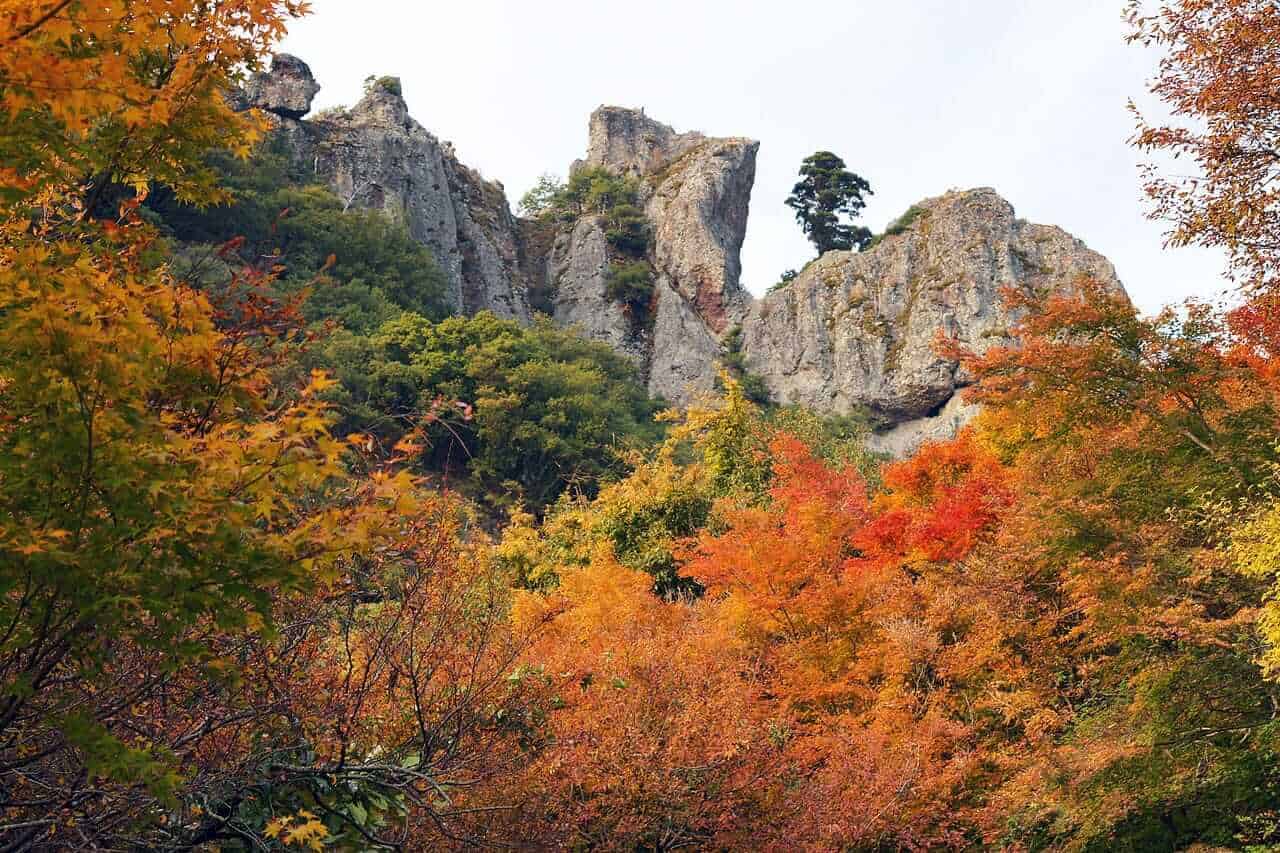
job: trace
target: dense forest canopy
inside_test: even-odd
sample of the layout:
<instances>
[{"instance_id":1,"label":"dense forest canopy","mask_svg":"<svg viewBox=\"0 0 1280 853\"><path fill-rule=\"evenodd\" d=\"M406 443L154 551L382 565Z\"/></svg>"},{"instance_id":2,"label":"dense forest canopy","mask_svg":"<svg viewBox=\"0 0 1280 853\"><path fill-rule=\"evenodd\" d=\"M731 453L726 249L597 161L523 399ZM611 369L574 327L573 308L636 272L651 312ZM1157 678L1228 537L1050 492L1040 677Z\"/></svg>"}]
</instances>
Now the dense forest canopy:
<instances>
[{"instance_id":1,"label":"dense forest canopy","mask_svg":"<svg viewBox=\"0 0 1280 853\"><path fill-rule=\"evenodd\" d=\"M1184 126L1139 126L1139 147L1192 155L1196 177L1148 173L1153 214L1169 221L1172 242L1224 245L1241 286L1231 307L1192 303L1143 318L1121 294L1089 280L1048 299L1008 294L1021 319L1012 343L978 351L943 336L936 343L974 377L981 416L957 436L892 462L866 452L861 422L768 403L727 329L719 396L679 411L647 398L631 360L542 319L526 326L485 313L450 317L442 270L402 225L307 183L272 140L270 118L231 110L226 95L262 64L304 4L283 0L139 0L112 8L70 0L0 1L0 553L0 845L9 850L418 850L488 846L589 849L1084 850L1280 849L1280 265L1274 247L1279 10L1262 0L1179 0L1128 7L1132 37L1164 51L1153 86ZM639 264L616 296L639 310L651 285L647 228L632 179L586 170L527 199L528 211L550 221L603 216L616 265Z\"/></svg>"}]
</instances>

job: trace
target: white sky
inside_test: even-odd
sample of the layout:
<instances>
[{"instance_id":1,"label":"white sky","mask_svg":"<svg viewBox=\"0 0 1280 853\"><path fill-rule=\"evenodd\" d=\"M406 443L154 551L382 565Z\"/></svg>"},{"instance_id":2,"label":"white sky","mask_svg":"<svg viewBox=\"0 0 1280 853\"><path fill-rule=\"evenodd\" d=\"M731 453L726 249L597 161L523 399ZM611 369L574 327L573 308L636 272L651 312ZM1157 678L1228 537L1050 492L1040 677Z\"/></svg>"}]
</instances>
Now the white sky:
<instances>
[{"instance_id":1,"label":"white sky","mask_svg":"<svg viewBox=\"0 0 1280 853\"><path fill-rule=\"evenodd\" d=\"M1224 288L1220 255L1196 249L1162 250L1163 225L1146 220L1138 180L1139 155L1126 145L1134 125L1125 103L1151 104L1143 83L1154 71L1156 55L1126 44L1121 0L791 0L460 0L444 3L404 0L313 0L313 15L295 24L281 48L308 61L322 86L315 107L355 103L366 75L400 75L411 114L440 138L453 141L463 162L504 183L513 204L543 171L563 176L570 162L586 151L588 114L601 103L645 108L648 114L681 130L757 138L762 142L743 259L745 286L757 294L813 254L784 203L801 159L818 148L833 150L874 187L863 221L877 231L917 200L955 188L992 186L1012 202L1021 218L1061 226L1110 258L1137 304L1146 312L1193 295L1212 297Z\"/></svg>"}]
</instances>

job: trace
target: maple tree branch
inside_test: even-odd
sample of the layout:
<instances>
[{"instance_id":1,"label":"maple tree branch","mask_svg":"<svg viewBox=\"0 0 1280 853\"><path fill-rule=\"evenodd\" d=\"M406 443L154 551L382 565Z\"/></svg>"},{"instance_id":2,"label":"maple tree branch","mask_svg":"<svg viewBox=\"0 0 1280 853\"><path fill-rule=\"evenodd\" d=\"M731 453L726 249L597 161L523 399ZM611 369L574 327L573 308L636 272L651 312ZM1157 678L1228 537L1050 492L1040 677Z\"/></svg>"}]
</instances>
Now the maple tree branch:
<instances>
[{"instance_id":1,"label":"maple tree branch","mask_svg":"<svg viewBox=\"0 0 1280 853\"><path fill-rule=\"evenodd\" d=\"M27 37L43 26L72 4L76 0L60 0L55 5L38 18L26 26L21 28L4 41L7 46Z\"/></svg>"}]
</instances>

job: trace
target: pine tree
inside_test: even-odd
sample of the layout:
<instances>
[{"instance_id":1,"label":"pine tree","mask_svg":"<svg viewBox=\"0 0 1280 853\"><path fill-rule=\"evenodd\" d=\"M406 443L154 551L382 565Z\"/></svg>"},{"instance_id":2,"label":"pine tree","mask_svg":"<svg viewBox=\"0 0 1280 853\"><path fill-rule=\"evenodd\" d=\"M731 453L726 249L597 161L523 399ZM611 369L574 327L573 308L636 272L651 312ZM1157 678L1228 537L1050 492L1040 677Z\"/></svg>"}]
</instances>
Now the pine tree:
<instances>
[{"instance_id":1,"label":"pine tree","mask_svg":"<svg viewBox=\"0 0 1280 853\"><path fill-rule=\"evenodd\" d=\"M819 151L805 158L800 169L801 180L796 183L785 204L795 210L797 220L820 254L833 250L863 249L872 239L870 229L841 221L841 215L854 219L865 207L864 194L873 194L870 185L865 179L847 170L842 159L829 151Z\"/></svg>"}]
</instances>

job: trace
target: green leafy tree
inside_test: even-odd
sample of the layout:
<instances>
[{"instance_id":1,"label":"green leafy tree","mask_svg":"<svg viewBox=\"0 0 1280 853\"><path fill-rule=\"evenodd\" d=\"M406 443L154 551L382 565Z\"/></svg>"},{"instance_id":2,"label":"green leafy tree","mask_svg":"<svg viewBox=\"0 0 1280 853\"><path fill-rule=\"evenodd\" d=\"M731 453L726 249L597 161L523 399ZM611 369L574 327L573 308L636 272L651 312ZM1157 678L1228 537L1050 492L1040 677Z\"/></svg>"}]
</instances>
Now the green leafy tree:
<instances>
[{"instance_id":1,"label":"green leafy tree","mask_svg":"<svg viewBox=\"0 0 1280 853\"><path fill-rule=\"evenodd\" d=\"M541 174L533 187L528 190L521 198L518 205L519 212L524 217L540 219L548 218L554 211L554 203L558 195L564 191L565 187L564 182L554 175L548 174Z\"/></svg>"},{"instance_id":2,"label":"green leafy tree","mask_svg":"<svg viewBox=\"0 0 1280 853\"><path fill-rule=\"evenodd\" d=\"M820 254L833 250L861 249L872 240L870 229L841 221L841 217L856 218L865 207L864 195L873 194L870 185L865 179L846 169L844 160L829 151L819 151L804 159L800 171L801 180L795 184L785 203L795 211L796 219Z\"/></svg>"},{"instance_id":3,"label":"green leafy tree","mask_svg":"<svg viewBox=\"0 0 1280 853\"><path fill-rule=\"evenodd\" d=\"M647 251L650 237L648 221L642 209L631 201L613 206L602 217L606 229L605 234L607 240L614 249L632 257L643 258Z\"/></svg>"},{"instance_id":4,"label":"green leafy tree","mask_svg":"<svg viewBox=\"0 0 1280 853\"><path fill-rule=\"evenodd\" d=\"M541 183L530 191L529 210L538 209L540 217L571 223L585 216L595 216L615 257L607 278L607 290L610 297L626 306L635 319L645 316L653 291L655 273L646 258L651 238L650 226L640 202L638 181L634 177L618 175L603 167L587 167L574 170L566 184Z\"/></svg>"},{"instance_id":5,"label":"green leafy tree","mask_svg":"<svg viewBox=\"0 0 1280 853\"><path fill-rule=\"evenodd\" d=\"M464 473L477 494L498 505L521 499L538 510L571 486L593 494L600 481L622 472L617 448L649 446L661 436L653 417L661 404L650 400L637 380L634 366L608 347L542 321L529 328L484 312L471 318L453 317L438 323L408 312L386 323L369 337L345 333L334 336L315 357L334 367L342 386L333 396L342 414L340 433L369 433L390 447L414 424L429 418L431 446L422 451L420 463L429 470Z\"/></svg>"},{"instance_id":6,"label":"green leafy tree","mask_svg":"<svg viewBox=\"0 0 1280 853\"><path fill-rule=\"evenodd\" d=\"M613 299L624 304L634 312L642 312L646 310L652 297L654 287L652 270L647 263L640 261L615 263L611 268L606 281L607 294Z\"/></svg>"}]
</instances>

